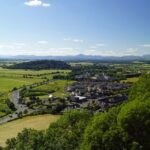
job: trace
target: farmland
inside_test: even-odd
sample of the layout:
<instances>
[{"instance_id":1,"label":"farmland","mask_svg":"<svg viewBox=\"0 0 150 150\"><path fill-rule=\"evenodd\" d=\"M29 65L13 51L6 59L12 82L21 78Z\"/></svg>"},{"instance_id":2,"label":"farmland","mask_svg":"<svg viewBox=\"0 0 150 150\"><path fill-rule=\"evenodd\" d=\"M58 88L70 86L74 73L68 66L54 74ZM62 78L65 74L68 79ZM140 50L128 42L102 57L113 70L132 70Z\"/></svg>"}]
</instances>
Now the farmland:
<instances>
[{"instance_id":1,"label":"farmland","mask_svg":"<svg viewBox=\"0 0 150 150\"><path fill-rule=\"evenodd\" d=\"M37 116L31 116L11 122L8 123L0 126L0 146L4 146L6 141L8 138L12 138L14 137L25 128L30 128L38 130L44 130L48 128L49 124L56 121L59 117L60 116L52 115L39 115Z\"/></svg>"},{"instance_id":2,"label":"farmland","mask_svg":"<svg viewBox=\"0 0 150 150\"><path fill-rule=\"evenodd\" d=\"M18 70L4 69L0 69L0 92L7 92L11 90L15 87L20 87L24 85L28 85L38 82L40 82L47 78L51 79L53 77L53 73L58 72L62 72L67 73L67 71L55 70L45 70L39 71L23 70Z\"/></svg>"}]
</instances>

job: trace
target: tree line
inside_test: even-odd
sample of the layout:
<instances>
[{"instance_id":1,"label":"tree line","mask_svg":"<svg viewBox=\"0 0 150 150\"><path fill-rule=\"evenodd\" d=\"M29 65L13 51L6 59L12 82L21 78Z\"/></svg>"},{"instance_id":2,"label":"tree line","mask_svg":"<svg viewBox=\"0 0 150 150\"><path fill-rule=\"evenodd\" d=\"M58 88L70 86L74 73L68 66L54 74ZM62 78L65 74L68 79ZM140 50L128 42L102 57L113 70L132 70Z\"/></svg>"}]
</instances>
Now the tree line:
<instances>
[{"instance_id":1,"label":"tree line","mask_svg":"<svg viewBox=\"0 0 150 150\"><path fill-rule=\"evenodd\" d=\"M12 69L24 69L39 70L54 69L70 69L70 65L63 61L49 60L37 60L39 61L34 61L19 63L9 66L8 66L5 68Z\"/></svg>"}]
</instances>

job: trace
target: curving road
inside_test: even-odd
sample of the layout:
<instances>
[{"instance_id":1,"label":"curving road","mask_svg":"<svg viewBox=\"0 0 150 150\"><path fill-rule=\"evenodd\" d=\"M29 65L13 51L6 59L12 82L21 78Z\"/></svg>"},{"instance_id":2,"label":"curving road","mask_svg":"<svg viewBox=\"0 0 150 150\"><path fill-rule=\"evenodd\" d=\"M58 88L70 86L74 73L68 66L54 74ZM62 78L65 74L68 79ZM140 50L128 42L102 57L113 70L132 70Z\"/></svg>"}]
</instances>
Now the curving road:
<instances>
[{"instance_id":1,"label":"curving road","mask_svg":"<svg viewBox=\"0 0 150 150\"><path fill-rule=\"evenodd\" d=\"M43 110L41 109L29 109L25 104L21 104L19 103L20 95L20 91L23 89L21 88L12 92L12 101L14 104L17 110L13 113L6 116L2 118L0 118L0 125L16 119L18 119L18 113L22 112L22 113L26 110L27 110L27 114L32 114L30 113L36 112L40 110ZM51 79L53 80L46 81L41 83L42 84L47 84L47 83L55 81L56 80ZM39 85L38 83L36 84L30 85L33 87L35 87ZM26 88L29 88L29 86L26 86Z\"/></svg>"},{"instance_id":2,"label":"curving road","mask_svg":"<svg viewBox=\"0 0 150 150\"><path fill-rule=\"evenodd\" d=\"M27 106L23 104L19 104L20 93L21 89L19 89L17 90L12 92L12 100L17 110L18 111L16 111L13 113L0 119L0 125L16 119L18 118L18 113L21 112L25 112L23 111L28 110L28 114L32 113L33 112L38 110L33 110L28 108Z\"/></svg>"}]
</instances>

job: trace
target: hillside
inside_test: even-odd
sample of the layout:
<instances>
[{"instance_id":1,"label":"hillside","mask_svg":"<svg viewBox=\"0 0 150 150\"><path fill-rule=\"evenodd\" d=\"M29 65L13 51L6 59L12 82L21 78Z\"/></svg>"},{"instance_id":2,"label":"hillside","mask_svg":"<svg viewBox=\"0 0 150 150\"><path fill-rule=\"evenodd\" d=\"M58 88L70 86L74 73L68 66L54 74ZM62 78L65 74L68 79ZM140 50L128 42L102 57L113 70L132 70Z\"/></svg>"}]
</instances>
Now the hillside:
<instances>
[{"instance_id":1,"label":"hillside","mask_svg":"<svg viewBox=\"0 0 150 150\"><path fill-rule=\"evenodd\" d=\"M61 61L49 60L40 60L36 61L33 61L20 63L7 67L9 69L27 69L36 70L40 70L55 69L68 69L70 68L70 64L69 66L66 62Z\"/></svg>"},{"instance_id":2,"label":"hillside","mask_svg":"<svg viewBox=\"0 0 150 150\"><path fill-rule=\"evenodd\" d=\"M146 150L150 149L150 128L149 130L150 122L150 97L149 90L144 89L146 88L149 89L150 85L146 83L150 83L150 75L146 75L141 78L133 88L130 96L130 100L119 106L112 108L108 112L100 113L93 115L86 111L72 111L68 112L64 115L55 123L51 124L46 132L41 132L34 130L26 129L15 138L7 141L7 147L3 150L18 150L22 149L27 150L47 150L45 149L53 150L57 149L58 150L77 150L75 149L84 150L97 150L101 149L106 150ZM141 94L145 96L141 98Z\"/></svg>"}]
</instances>

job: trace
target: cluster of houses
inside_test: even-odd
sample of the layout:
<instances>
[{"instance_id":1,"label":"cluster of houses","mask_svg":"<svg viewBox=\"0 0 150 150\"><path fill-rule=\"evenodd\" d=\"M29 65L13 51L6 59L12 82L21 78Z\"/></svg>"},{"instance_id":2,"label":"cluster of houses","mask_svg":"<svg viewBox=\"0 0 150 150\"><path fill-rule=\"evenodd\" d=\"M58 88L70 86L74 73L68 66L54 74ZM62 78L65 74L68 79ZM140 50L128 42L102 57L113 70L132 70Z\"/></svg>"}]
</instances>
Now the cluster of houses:
<instances>
[{"instance_id":1,"label":"cluster of houses","mask_svg":"<svg viewBox=\"0 0 150 150\"><path fill-rule=\"evenodd\" d=\"M93 104L96 105L98 110L100 111L104 111L109 107L116 105L128 99L128 94L125 92L119 92L122 91L126 91L132 86L129 84L114 82L89 82L82 81L84 82L76 82L67 88L67 92L70 92L71 94L72 95L68 98L74 102L74 105L71 105L70 109L78 107L83 107L83 108L91 106L91 108Z\"/></svg>"},{"instance_id":2,"label":"cluster of houses","mask_svg":"<svg viewBox=\"0 0 150 150\"><path fill-rule=\"evenodd\" d=\"M88 80L93 81L113 81L114 79L114 78L109 76L104 73L91 75L91 73L87 72L79 75L77 75L75 76L75 80L80 81L85 80L87 80L90 81Z\"/></svg>"},{"instance_id":3,"label":"cluster of houses","mask_svg":"<svg viewBox=\"0 0 150 150\"><path fill-rule=\"evenodd\" d=\"M74 76L77 82L74 82L73 84L66 88L66 92L70 93L67 97L63 98L54 97L52 93L50 93L49 97L41 100L42 105L49 109L50 108L54 110L59 113L59 112L68 110L73 109L80 109L84 108L95 112L100 111L105 111L110 107L117 105L128 99L128 90L131 86L131 84L123 83L115 81L115 79L114 78L109 76L104 73L98 73L100 74L95 73L92 74L88 72L86 72L86 73ZM50 81L46 81L42 83L39 84L44 84ZM34 85L37 86L37 85L38 84Z\"/></svg>"}]
</instances>

